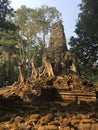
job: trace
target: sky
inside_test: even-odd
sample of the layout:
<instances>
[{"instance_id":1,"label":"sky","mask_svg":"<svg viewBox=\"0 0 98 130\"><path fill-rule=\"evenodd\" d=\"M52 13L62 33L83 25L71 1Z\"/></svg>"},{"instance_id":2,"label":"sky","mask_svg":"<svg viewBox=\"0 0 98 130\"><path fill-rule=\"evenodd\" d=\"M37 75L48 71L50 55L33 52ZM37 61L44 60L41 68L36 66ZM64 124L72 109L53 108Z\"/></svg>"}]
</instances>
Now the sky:
<instances>
[{"instance_id":1,"label":"sky","mask_svg":"<svg viewBox=\"0 0 98 130\"><path fill-rule=\"evenodd\" d=\"M26 7L34 8L39 7L41 7L41 5L48 5L50 7L56 7L57 11L58 9L59 11L62 15L62 19L65 33L65 35L68 43L71 36L75 36L75 33L74 33L76 22L77 24L78 17L79 11L80 13L79 6L78 6L81 2L81 0L11 0L11 6L16 10L22 6L20 5L26 5Z\"/></svg>"}]
</instances>

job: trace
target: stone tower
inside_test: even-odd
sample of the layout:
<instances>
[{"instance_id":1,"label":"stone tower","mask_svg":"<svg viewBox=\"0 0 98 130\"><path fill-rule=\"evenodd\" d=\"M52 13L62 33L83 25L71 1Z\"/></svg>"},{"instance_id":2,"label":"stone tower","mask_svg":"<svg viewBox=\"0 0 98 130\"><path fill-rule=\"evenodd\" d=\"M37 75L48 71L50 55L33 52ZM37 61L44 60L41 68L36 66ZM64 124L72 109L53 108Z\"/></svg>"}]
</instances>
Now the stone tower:
<instances>
[{"instance_id":1,"label":"stone tower","mask_svg":"<svg viewBox=\"0 0 98 130\"><path fill-rule=\"evenodd\" d=\"M63 47L63 48L66 52L67 49L66 40L64 32L64 28L61 21L56 22L58 23L54 23L51 29L50 37L49 46L52 47Z\"/></svg>"},{"instance_id":2,"label":"stone tower","mask_svg":"<svg viewBox=\"0 0 98 130\"><path fill-rule=\"evenodd\" d=\"M47 60L51 63L53 70L55 74L55 75L59 75L59 74L67 72L69 73L69 72L73 67L74 69L75 70L72 59L72 55L70 53L67 48L65 35L64 33L64 29L61 21L57 21L59 22L54 23L51 29L50 37L49 46L46 50L46 56Z\"/></svg>"}]
</instances>

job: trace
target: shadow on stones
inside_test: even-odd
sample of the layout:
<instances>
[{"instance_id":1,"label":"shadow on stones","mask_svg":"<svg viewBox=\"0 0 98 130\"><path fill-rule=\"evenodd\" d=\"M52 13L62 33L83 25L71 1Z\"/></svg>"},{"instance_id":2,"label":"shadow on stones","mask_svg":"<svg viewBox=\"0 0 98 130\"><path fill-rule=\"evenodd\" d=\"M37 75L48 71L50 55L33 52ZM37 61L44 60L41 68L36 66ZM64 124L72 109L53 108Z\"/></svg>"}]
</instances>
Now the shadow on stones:
<instances>
[{"instance_id":1,"label":"shadow on stones","mask_svg":"<svg viewBox=\"0 0 98 130\"><path fill-rule=\"evenodd\" d=\"M40 96L36 96L32 94L31 97L35 98L34 99L32 102L25 102L18 96L14 95L7 98L0 96L0 122L4 121L8 121L15 117L20 116L24 118L25 117L32 114L40 114L42 117L48 114L52 113L54 115L58 113L61 115L63 114L63 115L67 113L70 114L81 113L86 114L90 112L94 112L92 113L98 112L98 101L93 102L89 102L81 101L80 104L77 104L76 101L69 102L65 101L60 96L57 96L58 94L57 90L55 88L51 87L52 88L44 88L41 90L41 94Z\"/></svg>"},{"instance_id":2,"label":"shadow on stones","mask_svg":"<svg viewBox=\"0 0 98 130\"><path fill-rule=\"evenodd\" d=\"M54 87L50 87L48 88L42 88L41 91L40 100L43 101L53 101L51 102L59 101L63 101L63 100L59 94L58 95L57 89L53 88Z\"/></svg>"}]
</instances>

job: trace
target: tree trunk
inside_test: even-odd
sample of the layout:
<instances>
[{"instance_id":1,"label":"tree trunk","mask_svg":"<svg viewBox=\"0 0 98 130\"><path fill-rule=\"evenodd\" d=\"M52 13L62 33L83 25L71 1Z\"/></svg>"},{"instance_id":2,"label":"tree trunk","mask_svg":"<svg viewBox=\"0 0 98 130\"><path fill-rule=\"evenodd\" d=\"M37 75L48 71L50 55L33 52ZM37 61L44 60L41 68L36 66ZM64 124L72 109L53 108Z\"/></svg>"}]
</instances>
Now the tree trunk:
<instances>
[{"instance_id":1,"label":"tree trunk","mask_svg":"<svg viewBox=\"0 0 98 130\"><path fill-rule=\"evenodd\" d=\"M32 70L31 77L35 79L38 77L38 71L36 67L35 66L34 61L31 61Z\"/></svg>"},{"instance_id":2,"label":"tree trunk","mask_svg":"<svg viewBox=\"0 0 98 130\"><path fill-rule=\"evenodd\" d=\"M43 59L44 68L43 75L48 74L48 77L54 77L54 74L51 63L46 59L46 56L44 56Z\"/></svg>"},{"instance_id":3,"label":"tree trunk","mask_svg":"<svg viewBox=\"0 0 98 130\"><path fill-rule=\"evenodd\" d=\"M23 63L20 63L19 66L19 74L18 81L21 82L25 82L26 80L26 75L24 70Z\"/></svg>"}]
</instances>

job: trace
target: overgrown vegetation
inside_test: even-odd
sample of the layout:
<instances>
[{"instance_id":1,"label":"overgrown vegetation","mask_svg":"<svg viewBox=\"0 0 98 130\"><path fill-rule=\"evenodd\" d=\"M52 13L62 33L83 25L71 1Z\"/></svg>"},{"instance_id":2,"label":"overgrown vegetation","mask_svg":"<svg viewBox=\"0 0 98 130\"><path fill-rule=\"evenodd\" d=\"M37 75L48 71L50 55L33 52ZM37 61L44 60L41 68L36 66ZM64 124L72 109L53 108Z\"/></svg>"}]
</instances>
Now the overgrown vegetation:
<instances>
[{"instance_id":1,"label":"overgrown vegetation","mask_svg":"<svg viewBox=\"0 0 98 130\"><path fill-rule=\"evenodd\" d=\"M0 86L8 85L12 84L16 79L17 81L18 69L18 64L22 62L26 63L25 64L25 69L27 73L27 77L29 77L31 73L31 63L30 65L31 60L34 60L36 64L36 66L40 66L41 64L41 58L48 44L49 39L49 35L50 29L53 23L59 20L61 20L61 15L59 11L54 7L42 6L39 8L34 9L28 8L25 6L21 6L18 10L14 11L10 6L10 1L8 0L1 0L0 3L0 49L0 71L1 69L0 78Z\"/></svg>"},{"instance_id":2,"label":"overgrown vegetation","mask_svg":"<svg viewBox=\"0 0 98 130\"><path fill-rule=\"evenodd\" d=\"M41 60L43 53L44 55L45 48L47 48L50 34L50 31L52 24L60 20L61 20L61 15L59 11L54 7L42 6L39 8L32 9L25 6L21 6L18 10L14 11L10 5L10 1L8 0L0 0L0 86L8 85L12 84L16 79L17 81L18 73L18 65L21 61L25 63L25 68L27 73L27 77L29 77L31 72L31 66L30 64L31 60L37 61L35 62L37 67L41 65ZM79 19L77 23L75 31L77 35L77 37L71 37L70 43L69 43L71 47L71 51L75 57L77 66L79 69L80 74L91 80L96 81L98 81L98 63L97 65L98 59L98 8L98 4L97 0L93 1L94 0L82 0L82 4L81 2L80 7L81 12L79 15Z\"/></svg>"}]
</instances>

